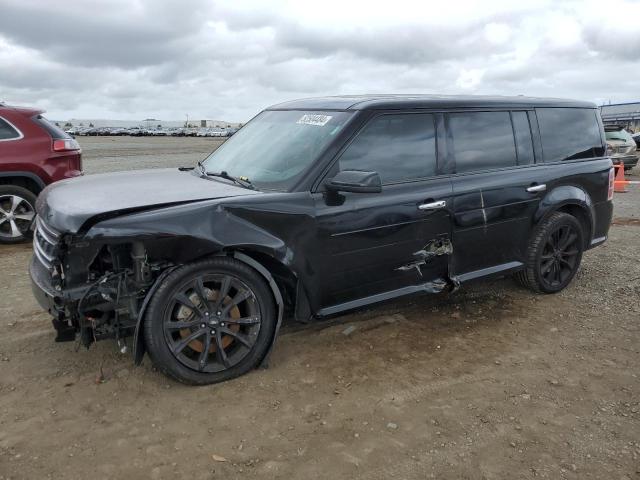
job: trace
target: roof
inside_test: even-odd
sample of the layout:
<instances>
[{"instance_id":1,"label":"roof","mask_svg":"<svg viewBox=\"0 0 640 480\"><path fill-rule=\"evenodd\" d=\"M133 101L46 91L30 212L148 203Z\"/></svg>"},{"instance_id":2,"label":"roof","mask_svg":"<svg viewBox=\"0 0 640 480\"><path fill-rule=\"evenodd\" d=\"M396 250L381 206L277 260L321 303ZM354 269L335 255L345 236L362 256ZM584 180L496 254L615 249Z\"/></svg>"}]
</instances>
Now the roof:
<instances>
[{"instance_id":1,"label":"roof","mask_svg":"<svg viewBox=\"0 0 640 480\"><path fill-rule=\"evenodd\" d=\"M489 96L417 95L355 95L353 96L334 96L300 99L282 103L269 107L269 110L374 110L417 108L470 108L493 107L523 108L530 107L560 107L597 108L595 104L585 101L549 98L540 98L520 96Z\"/></svg>"}]
</instances>

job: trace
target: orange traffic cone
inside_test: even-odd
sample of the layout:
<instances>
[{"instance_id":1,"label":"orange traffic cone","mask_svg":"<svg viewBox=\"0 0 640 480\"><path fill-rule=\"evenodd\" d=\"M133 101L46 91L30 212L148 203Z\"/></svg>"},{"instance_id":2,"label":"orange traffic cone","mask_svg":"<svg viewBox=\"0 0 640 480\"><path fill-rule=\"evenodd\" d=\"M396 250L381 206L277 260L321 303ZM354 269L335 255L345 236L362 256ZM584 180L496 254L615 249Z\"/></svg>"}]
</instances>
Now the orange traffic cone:
<instances>
[{"instance_id":1,"label":"orange traffic cone","mask_svg":"<svg viewBox=\"0 0 640 480\"><path fill-rule=\"evenodd\" d=\"M614 192L619 193L626 193L627 191L625 187L630 183L625 179L624 172L624 164L618 164L613 166L616 170L616 174L614 180Z\"/></svg>"}]
</instances>

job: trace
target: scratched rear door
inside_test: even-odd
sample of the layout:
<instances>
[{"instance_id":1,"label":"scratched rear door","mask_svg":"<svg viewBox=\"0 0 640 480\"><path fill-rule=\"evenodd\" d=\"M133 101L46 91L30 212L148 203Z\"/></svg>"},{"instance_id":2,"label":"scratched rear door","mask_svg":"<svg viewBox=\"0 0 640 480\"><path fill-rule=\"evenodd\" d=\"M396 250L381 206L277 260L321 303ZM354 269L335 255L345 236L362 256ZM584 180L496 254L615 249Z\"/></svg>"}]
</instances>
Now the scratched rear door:
<instances>
[{"instance_id":1,"label":"scratched rear door","mask_svg":"<svg viewBox=\"0 0 640 480\"><path fill-rule=\"evenodd\" d=\"M453 226L454 274L462 280L467 280L484 275L517 268L523 260L534 214L544 190L545 167L535 164L534 139L538 139L535 118L532 113L525 110L515 111L451 112L444 116L447 130L447 152L456 172L451 176L453 188Z\"/></svg>"}]
</instances>

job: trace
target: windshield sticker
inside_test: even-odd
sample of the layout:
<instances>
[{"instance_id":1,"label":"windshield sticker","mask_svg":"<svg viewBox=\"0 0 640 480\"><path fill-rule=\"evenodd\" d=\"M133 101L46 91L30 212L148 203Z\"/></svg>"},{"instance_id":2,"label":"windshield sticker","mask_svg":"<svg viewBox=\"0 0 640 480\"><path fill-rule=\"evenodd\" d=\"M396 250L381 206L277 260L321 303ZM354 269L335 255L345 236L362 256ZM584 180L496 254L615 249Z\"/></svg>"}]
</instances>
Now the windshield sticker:
<instances>
[{"instance_id":1,"label":"windshield sticker","mask_svg":"<svg viewBox=\"0 0 640 480\"><path fill-rule=\"evenodd\" d=\"M331 120L332 116L316 114L305 114L295 123L302 124L318 126L323 126L327 124Z\"/></svg>"}]
</instances>

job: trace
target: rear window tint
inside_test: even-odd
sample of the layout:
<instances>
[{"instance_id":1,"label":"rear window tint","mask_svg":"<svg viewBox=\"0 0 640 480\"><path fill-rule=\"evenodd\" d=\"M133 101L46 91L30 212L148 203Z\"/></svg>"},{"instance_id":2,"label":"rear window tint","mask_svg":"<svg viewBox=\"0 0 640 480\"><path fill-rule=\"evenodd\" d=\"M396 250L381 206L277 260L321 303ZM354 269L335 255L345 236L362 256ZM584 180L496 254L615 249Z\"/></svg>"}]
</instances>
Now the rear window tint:
<instances>
[{"instance_id":1,"label":"rear window tint","mask_svg":"<svg viewBox=\"0 0 640 480\"><path fill-rule=\"evenodd\" d=\"M54 139L65 139L72 138L66 133L64 131L41 115L37 115L31 118L40 126L48 132L50 136Z\"/></svg>"},{"instance_id":2,"label":"rear window tint","mask_svg":"<svg viewBox=\"0 0 640 480\"><path fill-rule=\"evenodd\" d=\"M540 108L536 109L542 142L543 152L545 162L552 162L604 156L605 151L602 140L601 128L597 120L595 109L567 108Z\"/></svg>"},{"instance_id":3,"label":"rear window tint","mask_svg":"<svg viewBox=\"0 0 640 480\"><path fill-rule=\"evenodd\" d=\"M21 134L11 125L6 121L0 117L0 140L8 140L20 138Z\"/></svg>"},{"instance_id":4,"label":"rear window tint","mask_svg":"<svg viewBox=\"0 0 640 480\"><path fill-rule=\"evenodd\" d=\"M448 115L449 131L451 138L457 173L508 167L516 165L516 151L512 125L509 112L478 112L452 113Z\"/></svg>"}]
</instances>

